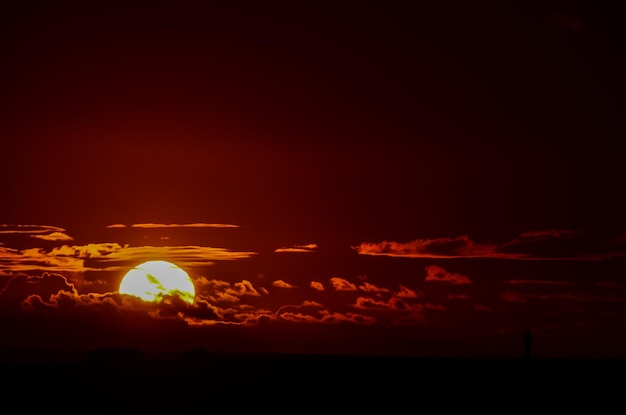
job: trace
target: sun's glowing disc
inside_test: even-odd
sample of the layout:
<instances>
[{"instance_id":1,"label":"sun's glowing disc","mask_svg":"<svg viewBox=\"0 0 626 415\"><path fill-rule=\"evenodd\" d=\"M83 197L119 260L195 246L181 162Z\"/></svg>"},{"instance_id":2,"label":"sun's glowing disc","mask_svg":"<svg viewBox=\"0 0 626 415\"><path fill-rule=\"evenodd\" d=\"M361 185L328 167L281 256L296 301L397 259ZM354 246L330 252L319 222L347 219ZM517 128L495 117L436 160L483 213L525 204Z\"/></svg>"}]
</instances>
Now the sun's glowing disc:
<instances>
[{"instance_id":1,"label":"sun's glowing disc","mask_svg":"<svg viewBox=\"0 0 626 415\"><path fill-rule=\"evenodd\" d=\"M195 296L195 287L189 275L182 269L176 265L166 261L156 260L142 263L129 270L123 278L119 287L118 293L132 295L138 297L147 302L160 302L170 296L174 297L178 297L188 303L193 304Z\"/></svg>"}]
</instances>

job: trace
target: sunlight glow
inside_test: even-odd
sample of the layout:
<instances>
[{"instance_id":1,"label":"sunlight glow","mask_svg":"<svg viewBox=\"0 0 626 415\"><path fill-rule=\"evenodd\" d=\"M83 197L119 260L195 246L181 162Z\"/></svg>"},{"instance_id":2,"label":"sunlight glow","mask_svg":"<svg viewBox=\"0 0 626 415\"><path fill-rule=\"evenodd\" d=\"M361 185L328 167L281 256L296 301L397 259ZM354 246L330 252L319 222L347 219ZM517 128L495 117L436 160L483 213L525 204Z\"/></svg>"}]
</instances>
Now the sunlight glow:
<instances>
[{"instance_id":1,"label":"sunlight glow","mask_svg":"<svg viewBox=\"0 0 626 415\"><path fill-rule=\"evenodd\" d=\"M120 284L119 293L131 295L138 297L147 302L161 302L169 296L176 296L188 303L193 304L195 296L195 287L190 277L183 269L172 263L165 261L158 260L145 262L136 266L126 273Z\"/></svg>"}]
</instances>

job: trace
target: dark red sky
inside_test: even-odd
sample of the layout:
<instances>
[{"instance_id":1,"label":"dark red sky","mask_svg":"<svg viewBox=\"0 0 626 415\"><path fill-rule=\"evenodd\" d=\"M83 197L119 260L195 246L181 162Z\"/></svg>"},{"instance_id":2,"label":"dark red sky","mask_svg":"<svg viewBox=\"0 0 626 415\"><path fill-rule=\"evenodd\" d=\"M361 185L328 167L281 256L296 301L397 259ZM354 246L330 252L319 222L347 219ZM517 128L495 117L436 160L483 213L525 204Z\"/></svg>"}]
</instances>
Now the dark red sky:
<instances>
[{"instance_id":1,"label":"dark red sky","mask_svg":"<svg viewBox=\"0 0 626 415\"><path fill-rule=\"evenodd\" d=\"M239 2L222 5L183 1L161 5L157 2L6 3L1 6L0 127L0 307L4 316L2 348L132 346L362 353L472 355L520 355L522 334L529 327L535 332L537 354L547 356L622 356L626 355L624 261L626 238L623 158L625 65L618 10L602 2L439 2L428 6L413 2ZM132 265L147 259L171 259L189 272L199 293L194 307L139 305L116 293L121 278Z\"/></svg>"}]
</instances>

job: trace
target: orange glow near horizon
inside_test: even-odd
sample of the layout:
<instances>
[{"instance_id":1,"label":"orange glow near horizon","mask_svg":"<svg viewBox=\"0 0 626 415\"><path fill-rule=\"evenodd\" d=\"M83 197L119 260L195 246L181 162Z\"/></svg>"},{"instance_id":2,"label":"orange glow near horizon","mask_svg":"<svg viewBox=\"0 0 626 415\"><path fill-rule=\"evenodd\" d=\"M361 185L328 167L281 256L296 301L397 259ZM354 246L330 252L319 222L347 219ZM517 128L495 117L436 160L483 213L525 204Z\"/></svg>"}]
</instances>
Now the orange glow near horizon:
<instances>
[{"instance_id":1,"label":"orange glow near horizon","mask_svg":"<svg viewBox=\"0 0 626 415\"><path fill-rule=\"evenodd\" d=\"M189 275L182 269L176 265L166 261L156 260L145 262L136 266L126 273L120 284L119 293L126 294L138 297L147 302L160 302L167 296L176 296L188 303L193 304L195 296L195 287Z\"/></svg>"}]
</instances>

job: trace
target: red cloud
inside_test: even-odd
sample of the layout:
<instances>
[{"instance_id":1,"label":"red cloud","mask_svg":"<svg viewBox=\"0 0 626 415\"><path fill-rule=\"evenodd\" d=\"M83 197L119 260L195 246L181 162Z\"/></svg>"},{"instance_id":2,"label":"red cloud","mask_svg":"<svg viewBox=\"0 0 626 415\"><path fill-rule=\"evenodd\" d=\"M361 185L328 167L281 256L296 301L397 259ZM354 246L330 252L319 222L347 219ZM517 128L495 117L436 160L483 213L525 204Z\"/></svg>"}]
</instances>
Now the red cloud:
<instances>
[{"instance_id":1,"label":"red cloud","mask_svg":"<svg viewBox=\"0 0 626 415\"><path fill-rule=\"evenodd\" d=\"M435 265L430 266L426 267L427 275L425 281L430 282L428 281L448 282L454 284L472 284L468 277L462 275L457 273L450 273L446 271L442 268Z\"/></svg>"},{"instance_id":2,"label":"red cloud","mask_svg":"<svg viewBox=\"0 0 626 415\"><path fill-rule=\"evenodd\" d=\"M527 302L527 299L519 294L519 293L512 291L508 291L500 293L500 298L505 301L510 302L520 303Z\"/></svg>"},{"instance_id":3,"label":"red cloud","mask_svg":"<svg viewBox=\"0 0 626 415\"><path fill-rule=\"evenodd\" d=\"M401 298L418 298L421 293L419 294L416 292L404 286L400 285L400 291L396 292L394 296Z\"/></svg>"},{"instance_id":4,"label":"red cloud","mask_svg":"<svg viewBox=\"0 0 626 415\"><path fill-rule=\"evenodd\" d=\"M324 291L324 287L322 283L315 281L311 281L310 283L310 287L315 289L319 291Z\"/></svg>"},{"instance_id":5,"label":"red cloud","mask_svg":"<svg viewBox=\"0 0 626 415\"><path fill-rule=\"evenodd\" d=\"M374 243L365 242L351 248L363 255L421 258L492 258L518 260L597 260L616 257L625 257L626 253L614 250L603 245L594 246L584 245L577 231L549 229L522 233L519 237L502 244L484 243L476 243L465 235L453 238L418 239L404 243L389 241Z\"/></svg>"},{"instance_id":6,"label":"red cloud","mask_svg":"<svg viewBox=\"0 0 626 415\"><path fill-rule=\"evenodd\" d=\"M477 244L472 241L466 236L462 236L455 238L443 238L422 240L418 239L407 243L389 242L385 241L378 243L361 243L358 247L353 247L359 254L370 255L380 255L406 257L421 258L444 258L467 257L480 257L509 256L509 254L499 254L497 251L497 246L492 244Z\"/></svg>"},{"instance_id":7,"label":"red cloud","mask_svg":"<svg viewBox=\"0 0 626 415\"><path fill-rule=\"evenodd\" d=\"M356 285L342 278L336 277L331 277L330 280L334 288L338 291L356 291L357 289Z\"/></svg>"},{"instance_id":8,"label":"red cloud","mask_svg":"<svg viewBox=\"0 0 626 415\"><path fill-rule=\"evenodd\" d=\"M365 281L362 285L358 286L358 289L362 291L371 292L384 293L388 293L392 291L390 290L385 288L381 288L370 283L366 282Z\"/></svg>"}]
</instances>

